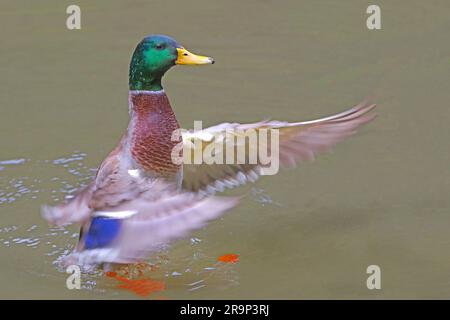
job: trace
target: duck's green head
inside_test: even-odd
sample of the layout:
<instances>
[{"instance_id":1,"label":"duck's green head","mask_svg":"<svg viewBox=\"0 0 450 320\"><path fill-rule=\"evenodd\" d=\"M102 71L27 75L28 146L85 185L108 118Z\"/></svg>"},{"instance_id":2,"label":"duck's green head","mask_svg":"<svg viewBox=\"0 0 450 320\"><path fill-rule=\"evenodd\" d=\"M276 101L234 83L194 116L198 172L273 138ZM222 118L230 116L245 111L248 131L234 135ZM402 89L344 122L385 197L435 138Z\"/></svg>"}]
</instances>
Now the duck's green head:
<instances>
[{"instance_id":1,"label":"duck's green head","mask_svg":"<svg viewBox=\"0 0 450 320\"><path fill-rule=\"evenodd\" d=\"M129 86L130 90L144 90L155 91L162 90L161 80L163 76L172 66L179 65L196 65L211 64L215 62L212 58L193 54L180 45L176 40L164 35L151 35L144 38L137 46L133 54L130 65L129 80Z\"/></svg>"}]
</instances>

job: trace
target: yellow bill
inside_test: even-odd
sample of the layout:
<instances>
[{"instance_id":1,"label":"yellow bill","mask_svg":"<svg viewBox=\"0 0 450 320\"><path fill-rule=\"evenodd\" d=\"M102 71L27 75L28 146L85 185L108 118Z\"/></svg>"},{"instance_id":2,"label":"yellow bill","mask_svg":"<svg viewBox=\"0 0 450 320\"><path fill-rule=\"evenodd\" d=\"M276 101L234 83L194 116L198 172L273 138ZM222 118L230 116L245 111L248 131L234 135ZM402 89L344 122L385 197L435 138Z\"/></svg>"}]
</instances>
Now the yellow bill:
<instances>
[{"instance_id":1,"label":"yellow bill","mask_svg":"<svg viewBox=\"0 0 450 320\"><path fill-rule=\"evenodd\" d=\"M214 59L210 57L202 56L194 54L190 52L184 48L177 48L178 53L178 57L175 63L179 65L195 65L212 64L214 63Z\"/></svg>"}]
</instances>

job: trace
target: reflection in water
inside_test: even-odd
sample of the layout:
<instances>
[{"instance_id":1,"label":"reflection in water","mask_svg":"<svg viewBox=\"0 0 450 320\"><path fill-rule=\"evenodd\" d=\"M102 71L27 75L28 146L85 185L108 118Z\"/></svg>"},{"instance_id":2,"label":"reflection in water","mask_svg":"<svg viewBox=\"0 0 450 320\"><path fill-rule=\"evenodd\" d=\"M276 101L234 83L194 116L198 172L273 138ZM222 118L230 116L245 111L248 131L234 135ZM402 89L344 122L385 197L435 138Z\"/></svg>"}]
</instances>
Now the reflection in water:
<instances>
[{"instance_id":1,"label":"reflection in water","mask_svg":"<svg viewBox=\"0 0 450 320\"><path fill-rule=\"evenodd\" d=\"M218 261L226 263L237 263L239 260L239 255L235 254L227 254L220 256L218 259Z\"/></svg>"},{"instance_id":2,"label":"reflection in water","mask_svg":"<svg viewBox=\"0 0 450 320\"><path fill-rule=\"evenodd\" d=\"M106 272L106 276L113 278L122 283L117 286L119 288L128 290L138 295L138 296L147 297L152 293L165 290L165 284L163 281L155 280L149 278L137 279L131 279L128 277L124 277L119 275L113 271L109 271L111 272Z\"/></svg>"}]
</instances>

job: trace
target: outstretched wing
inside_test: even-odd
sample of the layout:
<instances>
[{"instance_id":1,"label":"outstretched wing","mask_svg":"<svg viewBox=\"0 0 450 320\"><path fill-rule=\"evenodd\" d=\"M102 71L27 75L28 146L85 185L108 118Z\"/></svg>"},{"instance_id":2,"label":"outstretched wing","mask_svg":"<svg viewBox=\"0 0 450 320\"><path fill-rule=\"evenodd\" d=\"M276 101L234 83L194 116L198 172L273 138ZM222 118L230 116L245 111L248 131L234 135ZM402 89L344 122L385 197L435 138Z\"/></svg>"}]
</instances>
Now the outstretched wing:
<instances>
[{"instance_id":1,"label":"outstretched wing","mask_svg":"<svg viewBox=\"0 0 450 320\"><path fill-rule=\"evenodd\" d=\"M372 111L377 105L364 102L344 112L328 117L311 121L293 123L277 121L265 121L249 124L225 123L196 132L188 132L183 134L184 152L189 154L185 159L183 167L183 189L202 193L211 194L241 185L249 181L253 182L259 177L267 164L263 162L259 151L268 151L264 154L272 155L271 141L267 140L267 143L252 143L250 139L237 138L252 130L258 134L264 130L277 129L278 135L279 166L284 167L294 167L300 162L313 160L316 154L326 151L347 137L355 133L358 127L370 121L376 116ZM239 149L247 151L244 159L234 164L209 164L213 162L213 158L218 159L226 159L227 149L221 147L213 148L213 144L217 145L217 141L222 141L225 146L230 140L234 142L234 155L236 155ZM194 164L194 152L202 154L204 161L200 164ZM255 161L250 161L249 155L253 153L258 155ZM190 160L190 164L186 164L186 159ZM268 150L260 150L261 146ZM214 152L207 152L208 148Z\"/></svg>"}]
</instances>

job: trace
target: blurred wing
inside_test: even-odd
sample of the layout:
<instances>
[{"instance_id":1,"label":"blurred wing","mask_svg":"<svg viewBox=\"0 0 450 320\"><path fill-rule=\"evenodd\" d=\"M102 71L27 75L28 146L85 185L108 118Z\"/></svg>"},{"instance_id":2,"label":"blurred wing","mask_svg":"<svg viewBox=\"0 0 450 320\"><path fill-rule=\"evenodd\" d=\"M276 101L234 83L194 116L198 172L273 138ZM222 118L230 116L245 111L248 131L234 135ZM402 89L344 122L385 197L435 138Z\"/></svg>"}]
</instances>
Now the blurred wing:
<instances>
[{"instance_id":1,"label":"blurred wing","mask_svg":"<svg viewBox=\"0 0 450 320\"><path fill-rule=\"evenodd\" d=\"M60 226L75 222L80 222L86 219L90 216L92 210L89 208L88 204L92 196L94 188L94 183L90 183L87 187L84 188L72 198L63 203L53 206L43 205L41 209L41 213L42 217L48 221L51 225Z\"/></svg>"},{"instance_id":2,"label":"blurred wing","mask_svg":"<svg viewBox=\"0 0 450 320\"><path fill-rule=\"evenodd\" d=\"M53 207L49 206L43 206L41 210L41 214L50 224L59 226L74 223L81 223L90 218L94 211L107 207L112 207L124 201L130 200L135 198L149 187L148 182L141 178L131 175L125 166L121 166L120 159L118 155L122 147L122 142L118 147L112 151L102 163L96 174L95 180L66 202Z\"/></svg>"},{"instance_id":3,"label":"blurred wing","mask_svg":"<svg viewBox=\"0 0 450 320\"><path fill-rule=\"evenodd\" d=\"M73 253L67 258L69 263L92 264L105 262L118 263L132 263L147 258L149 254L160 249L161 245L185 236L189 232L201 228L210 220L215 219L238 203L238 198L220 197L202 197L197 194L184 192L180 193L172 189L168 189L156 182L154 188L162 190L161 196L156 199L150 191L143 194L138 198L121 204L112 208L95 213L94 217L106 217L119 223L119 230L111 243L95 248L90 248ZM89 232L83 237L89 236Z\"/></svg>"},{"instance_id":4,"label":"blurred wing","mask_svg":"<svg viewBox=\"0 0 450 320\"><path fill-rule=\"evenodd\" d=\"M183 134L184 152L191 155L200 151L203 155L203 164L184 164L183 169L183 189L202 193L211 194L241 185L249 181L253 182L260 176L264 167L259 156L256 162L250 162L248 156L252 151L259 155L259 144L251 143L249 139L238 140L237 137L251 128L259 134L264 129L278 129L279 137L279 166L284 167L294 167L300 162L313 160L316 154L326 151L347 137L355 133L358 127L372 120L376 115L370 112L377 106L373 104L362 103L346 111L329 117L311 121L293 123L277 121L264 121L251 124L225 123L196 132L190 132ZM211 158L223 155L227 151L223 148L211 148L212 144L217 143L218 139L225 142L235 141L235 155L238 147L243 147L247 152L245 160L240 162L243 164L206 164L206 160L212 163L212 159L207 159L208 155L212 154ZM271 144L268 140L267 144L260 144L268 149L266 154L271 155ZM215 149L213 153L205 152L208 148ZM192 156L189 163L195 163Z\"/></svg>"}]
</instances>

